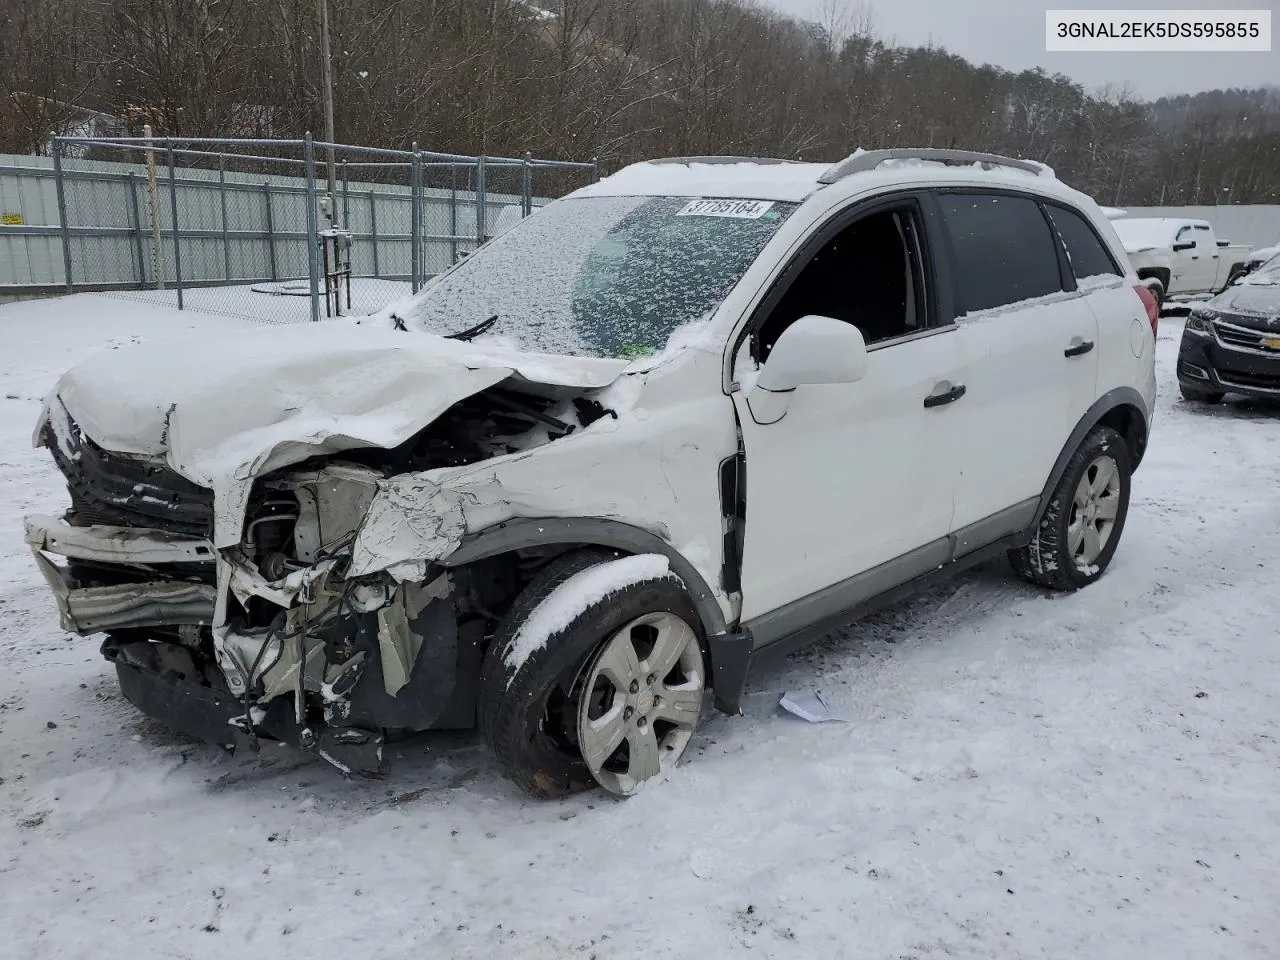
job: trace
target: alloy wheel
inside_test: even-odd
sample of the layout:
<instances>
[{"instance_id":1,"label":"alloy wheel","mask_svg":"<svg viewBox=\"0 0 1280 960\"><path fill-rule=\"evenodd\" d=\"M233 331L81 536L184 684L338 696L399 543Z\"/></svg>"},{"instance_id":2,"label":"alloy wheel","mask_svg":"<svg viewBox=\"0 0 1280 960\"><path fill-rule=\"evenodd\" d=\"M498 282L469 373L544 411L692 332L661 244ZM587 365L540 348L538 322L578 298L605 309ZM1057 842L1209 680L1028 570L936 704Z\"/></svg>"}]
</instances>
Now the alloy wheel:
<instances>
[{"instance_id":1,"label":"alloy wheel","mask_svg":"<svg viewBox=\"0 0 1280 960\"><path fill-rule=\"evenodd\" d=\"M1104 454L1094 459L1085 470L1075 489L1067 532L1069 552L1078 569L1086 570L1093 565L1105 550L1115 528L1120 502L1120 474L1116 461L1110 456Z\"/></svg>"},{"instance_id":2,"label":"alloy wheel","mask_svg":"<svg viewBox=\"0 0 1280 960\"><path fill-rule=\"evenodd\" d=\"M589 665L578 699L578 736L580 751L594 779L609 792L624 796L636 792L647 780L674 766L690 741L701 711L705 681L702 654L696 633L682 618L668 612L646 614L631 621L609 638Z\"/></svg>"}]
</instances>

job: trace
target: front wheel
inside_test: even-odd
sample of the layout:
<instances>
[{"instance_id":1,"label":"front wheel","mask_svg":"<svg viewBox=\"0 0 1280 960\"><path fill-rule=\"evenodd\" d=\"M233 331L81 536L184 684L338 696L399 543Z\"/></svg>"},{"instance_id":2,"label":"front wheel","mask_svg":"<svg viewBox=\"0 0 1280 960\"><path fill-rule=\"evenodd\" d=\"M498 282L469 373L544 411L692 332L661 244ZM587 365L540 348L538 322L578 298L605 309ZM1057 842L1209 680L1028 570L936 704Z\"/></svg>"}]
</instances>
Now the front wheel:
<instances>
[{"instance_id":1,"label":"front wheel","mask_svg":"<svg viewBox=\"0 0 1280 960\"><path fill-rule=\"evenodd\" d=\"M1069 461L1030 544L1009 552L1010 562L1019 575L1036 584L1058 590L1071 591L1086 586L1102 575L1115 553L1125 522L1130 495L1131 461L1127 444L1117 431L1101 426L1093 428Z\"/></svg>"},{"instance_id":2,"label":"front wheel","mask_svg":"<svg viewBox=\"0 0 1280 960\"><path fill-rule=\"evenodd\" d=\"M667 570L665 558L655 555L623 556L585 549L554 560L525 589L499 627L484 661L480 686L480 727L508 775L528 792L540 796L561 796L597 785L620 797L635 793L647 781L674 767L690 742L701 712L706 677L698 617L681 581Z\"/></svg>"}]
</instances>

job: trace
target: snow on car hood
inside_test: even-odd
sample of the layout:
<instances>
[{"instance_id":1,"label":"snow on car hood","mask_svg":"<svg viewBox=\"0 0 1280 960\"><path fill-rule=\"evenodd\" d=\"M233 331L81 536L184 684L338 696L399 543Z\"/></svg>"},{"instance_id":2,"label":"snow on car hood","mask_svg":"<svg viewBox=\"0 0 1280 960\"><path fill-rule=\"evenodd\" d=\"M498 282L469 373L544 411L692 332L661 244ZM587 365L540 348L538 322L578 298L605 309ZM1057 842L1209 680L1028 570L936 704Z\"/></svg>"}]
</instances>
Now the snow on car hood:
<instances>
[{"instance_id":1,"label":"snow on car hood","mask_svg":"<svg viewBox=\"0 0 1280 960\"><path fill-rule=\"evenodd\" d=\"M214 489L219 545L233 534L238 540L240 516L252 477L321 454L362 447L393 447L407 440L456 402L512 376L536 383L592 389L610 385L628 364L623 360L563 357L493 349L425 334L389 331L337 321L309 327L285 326L206 338L149 342L100 354L65 373L55 394L84 433L100 446L119 453L164 457L170 466L189 480Z\"/></svg>"},{"instance_id":2,"label":"snow on car hood","mask_svg":"<svg viewBox=\"0 0 1280 960\"><path fill-rule=\"evenodd\" d=\"M1253 318L1263 322L1249 325L1270 329L1280 328L1280 285L1265 283L1250 283L1247 277L1244 283L1229 288L1207 303L1207 307L1212 310L1228 314L1237 320Z\"/></svg>"}]
</instances>

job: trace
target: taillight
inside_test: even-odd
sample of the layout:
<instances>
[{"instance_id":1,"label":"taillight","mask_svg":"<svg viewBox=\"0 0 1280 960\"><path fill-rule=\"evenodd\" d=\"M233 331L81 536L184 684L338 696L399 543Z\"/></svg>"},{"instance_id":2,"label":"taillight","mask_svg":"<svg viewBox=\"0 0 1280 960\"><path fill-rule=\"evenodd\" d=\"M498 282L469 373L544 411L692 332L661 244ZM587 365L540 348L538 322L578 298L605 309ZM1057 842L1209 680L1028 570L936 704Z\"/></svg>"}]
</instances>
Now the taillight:
<instances>
[{"instance_id":1,"label":"taillight","mask_svg":"<svg viewBox=\"0 0 1280 960\"><path fill-rule=\"evenodd\" d=\"M1157 334L1159 315L1159 305L1153 293L1145 285L1139 284L1134 287L1146 310L1154 338Z\"/></svg>"}]
</instances>

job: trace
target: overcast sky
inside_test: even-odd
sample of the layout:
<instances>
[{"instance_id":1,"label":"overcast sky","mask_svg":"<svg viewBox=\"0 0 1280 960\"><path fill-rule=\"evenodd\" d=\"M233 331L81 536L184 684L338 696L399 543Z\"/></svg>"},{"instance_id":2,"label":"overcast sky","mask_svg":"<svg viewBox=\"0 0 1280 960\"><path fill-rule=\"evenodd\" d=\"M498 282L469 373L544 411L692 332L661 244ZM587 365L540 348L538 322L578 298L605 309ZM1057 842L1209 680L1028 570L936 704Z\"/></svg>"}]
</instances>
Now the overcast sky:
<instances>
[{"instance_id":1,"label":"overcast sky","mask_svg":"<svg viewBox=\"0 0 1280 960\"><path fill-rule=\"evenodd\" d=\"M1222 87L1256 87L1267 83L1280 84L1280 54L1275 35L1280 29L1280 0L1083 0L880 0L863 0L862 5L870 10L874 33L880 38L907 47L932 42L977 63L990 63L1015 71L1039 66L1052 73L1062 73L1090 88L1106 85L1126 85L1134 94L1148 99L1170 94L1191 93ZM1046 53L1045 48L1045 11L1049 9L1260 9L1273 11L1273 51L1266 53ZM821 0L766 0L787 13L820 21ZM855 8L861 0L841 0Z\"/></svg>"}]
</instances>

